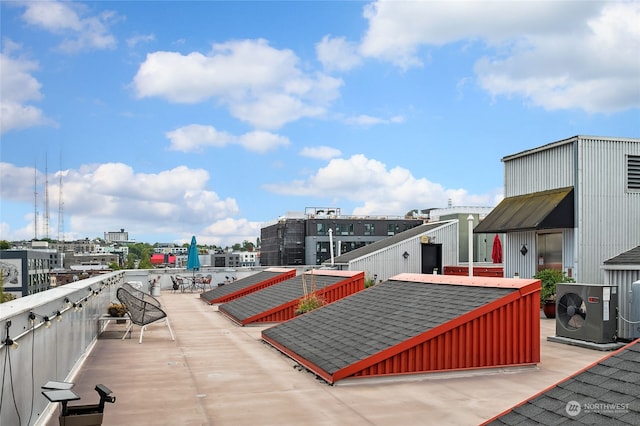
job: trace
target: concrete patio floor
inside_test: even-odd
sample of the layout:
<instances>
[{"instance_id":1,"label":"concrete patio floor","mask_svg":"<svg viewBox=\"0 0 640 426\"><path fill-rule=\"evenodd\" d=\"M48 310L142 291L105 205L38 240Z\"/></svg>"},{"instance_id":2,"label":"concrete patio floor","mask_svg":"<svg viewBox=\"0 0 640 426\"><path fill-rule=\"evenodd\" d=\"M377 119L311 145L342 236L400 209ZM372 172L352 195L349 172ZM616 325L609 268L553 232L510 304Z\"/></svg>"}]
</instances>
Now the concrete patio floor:
<instances>
[{"instance_id":1,"label":"concrete patio floor","mask_svg":"<svg viewBox=\"0 0 640 426\"><path fill-rule=\"evenodd\" d=\"M135 326L132 339L120 340L126 326L110 322L76 376L74 391L83 398L77 404L91 404L97 402L96 384L102 383L112 390L117 399L115 404L106 404L103 425L333 425L477 425L607 355L603 352L546 341L547 336L555 334L555 320L541 318L541 363L536 367L508 370L494 370L475 373L437 374L385 379L352 379L330 386L309 373L295 368L295 363L261 341L260 334L265 327L239 327L217 312L217 307L205 304L196 293L175 293L165 291L160 298L168 315L177 340L171 341L167 327L163 323L151 325L144 334L143 343L138 345L139 328ZM58 409L52 416L40 423L50 426L58 425Z\"/></svg>"}]
</instances>

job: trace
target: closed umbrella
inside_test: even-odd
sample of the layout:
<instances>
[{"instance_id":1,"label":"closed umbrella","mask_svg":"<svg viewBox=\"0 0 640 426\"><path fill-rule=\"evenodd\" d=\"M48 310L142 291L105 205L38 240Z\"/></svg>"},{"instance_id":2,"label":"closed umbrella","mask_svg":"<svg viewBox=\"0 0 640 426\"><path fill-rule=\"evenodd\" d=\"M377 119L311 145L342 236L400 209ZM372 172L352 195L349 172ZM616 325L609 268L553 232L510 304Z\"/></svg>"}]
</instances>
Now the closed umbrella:
<instances>
[{"instance_id":1,"label":"closed umbrella","mask_svg":"<svg viewBox=\"0 0 640 426\"><path fill-rule=\"evenodd\" d=\"M200 267L199 254L196 241L196 237L192 235L192 237L188 252L187 265L187 270L193 271L192 283L195 283L195 271L199 270Z\"/></svg>"},{"instance_id":2,"label":"closed umbrella","mask_svg":"<svg viewBox=\"0 0 640 426\"><path fill-rule=\"evenodd\" d=\"M493 243L492 253L492 257L493 263L502 263L503 259L502 256L502 247L500 239L498 235L495 235Z\"/></svg>"}]
</instances>

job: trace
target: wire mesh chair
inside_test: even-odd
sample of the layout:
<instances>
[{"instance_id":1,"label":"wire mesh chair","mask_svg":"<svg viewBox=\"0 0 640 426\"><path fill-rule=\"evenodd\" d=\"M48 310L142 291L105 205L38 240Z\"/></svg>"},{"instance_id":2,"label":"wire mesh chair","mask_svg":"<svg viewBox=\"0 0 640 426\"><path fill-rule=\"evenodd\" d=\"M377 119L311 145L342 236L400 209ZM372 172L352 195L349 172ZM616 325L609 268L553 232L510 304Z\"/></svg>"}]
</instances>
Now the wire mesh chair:
<instances>
[{"instance_id":1,"label":"wire mesh chair","mask_svg":"<svg viewBox=\"0 0 640 426\"><path fill-rule=\"evenodd\" d=\"M148 325L159 321L164 320L169 330L172 340L175 341L175 337L171 327L166 313L159 307L150 302L137 297L121 286L117 291L117 299L127 307L127 314L130 320L130 323L122 339L126 337L127 333L132 333L132 329L134 324L141 327L139 343L142 343L143 334Z\"/></svg>"},{"instance_id":2,"label":"wire mesh chair","mask_svg":"<svg viewBox=\"0 0 640 426\"><path fill-rule=\"evenodd\" d=\"M150 303L158 307L161 307L161 302L150 294L143 291L137 288L131 284L127 282L127 283L122 284L122 288L124 288L137 298L141 299L146 302Z\"/></svg>"}]
</instances>

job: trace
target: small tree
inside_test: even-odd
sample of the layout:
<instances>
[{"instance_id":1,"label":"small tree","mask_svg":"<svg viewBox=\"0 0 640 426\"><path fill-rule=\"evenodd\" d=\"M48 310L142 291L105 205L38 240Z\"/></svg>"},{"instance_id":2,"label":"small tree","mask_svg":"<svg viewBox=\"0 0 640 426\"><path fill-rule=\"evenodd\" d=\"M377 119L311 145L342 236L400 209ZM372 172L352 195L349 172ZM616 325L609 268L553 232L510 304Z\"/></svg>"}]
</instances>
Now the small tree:
<instances>
[{"instance_id":1,"label":"small tree","mask_svg":"<svg viewBox=\"0 0 640 426\"><path fill-rule=\"evenodd\" d=\"M9 293L5 293L4 290L4 275L5 273L3 269L0 269L0 303L2 303L15 299L15 295Z\"/></svg>"}]
</instances>

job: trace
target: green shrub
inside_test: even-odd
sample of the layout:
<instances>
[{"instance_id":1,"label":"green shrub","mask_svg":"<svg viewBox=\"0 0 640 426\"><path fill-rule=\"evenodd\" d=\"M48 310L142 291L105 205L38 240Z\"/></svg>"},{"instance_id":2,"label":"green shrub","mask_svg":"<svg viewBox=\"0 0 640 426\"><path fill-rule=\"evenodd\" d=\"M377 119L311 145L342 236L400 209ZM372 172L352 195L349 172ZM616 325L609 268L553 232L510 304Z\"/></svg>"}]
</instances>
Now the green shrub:
<instances>
[{"instance_id":1,"label":"green shrub","mask_svg":"<svg viewBox=\"0 0 640 426\"><path fill-rule=\"evenodd\" d=\"M572 277L567 277L564 271L553 269L545 269L536 273L533 278L541 280L541 293L540 298L542 303L547 300L554 300L556 293L556 283L565 283L576 282Z\"/></svg>"}]
</instances>

